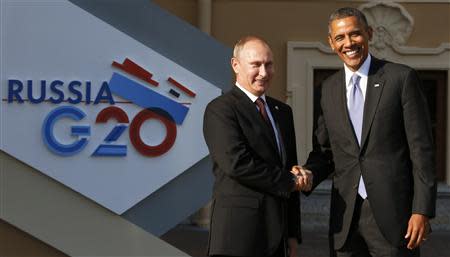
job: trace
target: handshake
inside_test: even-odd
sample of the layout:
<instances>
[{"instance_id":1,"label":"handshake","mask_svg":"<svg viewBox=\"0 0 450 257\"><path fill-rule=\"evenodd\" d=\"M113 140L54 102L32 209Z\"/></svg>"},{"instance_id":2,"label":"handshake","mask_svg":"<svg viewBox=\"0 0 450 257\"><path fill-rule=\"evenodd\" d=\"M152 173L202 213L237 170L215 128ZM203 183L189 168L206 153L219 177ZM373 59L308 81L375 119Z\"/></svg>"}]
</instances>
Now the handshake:
<instances>
[{"instance_id":1,"label":"handshake","mask_svg":"<svg viewBox=\"0 0 450 257\"><path fill-rule=\"evenodd\" d=\"M295 183L295 187L294 187L293 191L303 191L307 192L311 190L312 188L313 179L313 175L311 171L306 169L301 166L295 165L297 166L293 166L290 172L294 175L295 175L294 179Z\"/></svg>"}]
</instances>

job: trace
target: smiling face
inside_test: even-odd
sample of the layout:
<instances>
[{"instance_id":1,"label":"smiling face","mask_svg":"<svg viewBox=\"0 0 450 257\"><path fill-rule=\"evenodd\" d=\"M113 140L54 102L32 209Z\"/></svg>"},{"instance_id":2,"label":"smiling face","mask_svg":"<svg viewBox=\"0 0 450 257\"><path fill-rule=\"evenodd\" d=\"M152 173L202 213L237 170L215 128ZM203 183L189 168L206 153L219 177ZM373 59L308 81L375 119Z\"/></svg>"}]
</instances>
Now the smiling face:
<instances>
[{"instance_id":1,"label":"smiling face","mask_svg":"<svg viewBox=\"0 0 450 257\"><path fill-rule=\"evenodd\" d=\"M235 57L233 57L231 61L232 67L236 75L236 79L239 84L254 95L259 96L265 93L269 86L274 73L272 52L271 51L267 44L258 40L252 40L245 43Z\"/></svg>"},{"instance_id":2,"label":"smiling face","mask_svg":"<svg viewBox=\"0 0 450 257\"><path fill-rule=\"evenodd\" d=\"M330 23L329 28L330 31L328 39L330 45L333 50L351 71L357 71L367 58L369 51L369 42L372 38L372 29L362 23L354 16L351 16L334 20Z\"/></svg>"}]
</instances>

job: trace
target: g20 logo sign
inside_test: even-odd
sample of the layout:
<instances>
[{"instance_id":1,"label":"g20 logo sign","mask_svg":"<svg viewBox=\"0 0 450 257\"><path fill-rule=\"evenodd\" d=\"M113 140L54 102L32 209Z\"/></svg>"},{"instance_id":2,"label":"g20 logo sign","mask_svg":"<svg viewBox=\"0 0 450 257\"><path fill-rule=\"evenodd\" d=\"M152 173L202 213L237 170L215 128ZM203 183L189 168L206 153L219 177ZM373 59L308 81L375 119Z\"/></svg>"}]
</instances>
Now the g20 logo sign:
<instances>
[{"instance_id":1,"label":"g20 logo sign","mask_svg":"<svg viewBox=\"0 0 450 257\"><path fill-rule=\"evenodd\" d=\"M33 98L33 92L32 81L27 80L27 96L29 101L35 104L47 101L56 104L64 102L75 104L83 102L97 104L101 102L107 102L112 105L103 109L97 114L95 123L105 123L111 119L115 119L118 123L106 136L103 141L92 154L92 156L127 156L127 145L114 143L123 135L125 131L129 126L129 139L136 150L144 156L153 157L159 156L170 150L176 140L177 130L177 124L182 124L189 110L186 106L158 93L147 86L132 80L118 73L114 72L109 82L103 82L94 100L91 99L91 82L86 82L83 93L81 87L83 83L74 80L67 84L67 90L71 96L66 96L62 88L65 84L61 81L57 80L50 82L49 86L52 96L46 98L47 86L47 81L42 80L40 86L40 98ZM74 125L70 127L70 134L78 139L69 144L64 144L58 141L54 134L54 128L56 123L64 118L68 118L77 121L81 121L86 117L86 113L73 105L57 107L46 115L42 125L42 140L51 152L61 156L72 156L82 151L88 143L88 138L91 134L91 125ZM145 121L154 119L160 122L165 126L166 136L159 145L147 145L140 135L142 125ZM159 83L151 79L152 74L127 58L122 65L113 61L113 66L135 76L153 86L158 86ZM124 110L114 105L113 93L118 95L144 108L131 121ZM8 80L8 103L15 102L24 103L24 83L18 80ZM196 94L169 76L168 80L177 90L171 88L169 92L173 98L179 98L180 94L179 90L194 99Z\"/></svg>"},{"instance_id":2,"label":"g20 logo sign","mask_svg":"<svg viewBox=\"0 0 450 257\"><path fill-rule=\"evenodd\" d=\"M152 157L161 155L168 151L173 145L175 141L177 132L177 128L171 117L160 110L143 109L133 119L130 125L129 133L130 141L137 151L143 155ZM55 123L62 118L70 118L76 121L81 121L86 115L83 111L78 108L71 106L63 106L55 109L48 114L43 123L42 130L42 137L47 147L56 154L63 156L70 156L82 151L88 142L87 136L90 136L90 126L86 125L76 126L71 126L71 136L83 137L70 144L60 144L54 135L53 130ZM117 120L120 124L115 126L105 138L104 143L98 146L92 156L126 156L127 152L127 145L117 145L113 144L121 137L130 122L127 114L120 107L111 106L102 110L96 117L96 123L104 123L113 118ZM161 144L154 146L148 145L140 138L140 130L143 123L150 119L156 119L164 124L166 131L166 136Z\"/></svg>"}]
</instances>

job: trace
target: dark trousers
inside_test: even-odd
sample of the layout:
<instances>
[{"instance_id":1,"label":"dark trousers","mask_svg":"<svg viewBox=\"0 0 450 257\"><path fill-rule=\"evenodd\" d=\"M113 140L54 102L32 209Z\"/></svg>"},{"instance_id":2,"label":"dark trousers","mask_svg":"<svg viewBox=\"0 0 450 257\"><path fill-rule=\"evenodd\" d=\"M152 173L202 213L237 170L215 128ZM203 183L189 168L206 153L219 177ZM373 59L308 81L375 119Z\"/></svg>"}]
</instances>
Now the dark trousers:
<instances>
[{"instance_id":1,"label":"dark trousers","mask_svg":"<svg viewBox=\"0 0 450 257\"><path fill-rule=\"evenodd\" d=\"M363 200L359 195L356 202L354 215L352 220L352 224L346 242L342 248L336 251L336 256L339 257L420 257L420 249L418 248L411 250L407 249L406 245L401 247L392 246L384 237L375 221L368 199Z\"/></svg>"},{"instance_id":2,"label":"dark trousers","mask_svg":"<svg viewBox=\"0 0 450 257\"><path fill-rule=\"evenodd\" d=\"M285 248L284 243L281 243L275 252L275 253L269 256L266 257L285 257ZM235 256L219 255L214 255L212 256L210 257L237 257Z\"/></svg>"}]
</instances>

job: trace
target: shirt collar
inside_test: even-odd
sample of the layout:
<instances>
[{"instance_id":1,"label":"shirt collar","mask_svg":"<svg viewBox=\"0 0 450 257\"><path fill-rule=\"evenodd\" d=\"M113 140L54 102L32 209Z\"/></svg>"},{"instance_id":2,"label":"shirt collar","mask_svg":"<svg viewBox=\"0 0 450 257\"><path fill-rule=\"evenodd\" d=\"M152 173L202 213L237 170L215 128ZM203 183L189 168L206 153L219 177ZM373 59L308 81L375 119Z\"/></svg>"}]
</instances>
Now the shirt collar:
<instances>
[{"instance_id":1,"label":"shirt collar","mask_svg":"<svg viewBox=\"0 0 450 257\"><path fill-rule=\"evenodd\" d=\"M243 87L237 82L234 84L241 90L249 97L252 102L254 102L258 99L256 98L262 98L266 103L266 99L265 94L262 95L258 97L259 96L256 96L247 90Z\"/></svg>"},{"instance_id":2,"label":"shirt collar","mask_svg":"<svg viewBox=\"0 0 450 257\"><path fill-rule=\"evenodd\" d=\"M360 68L355 72L351 71L344 63L345 76L345 80L347 87L350 83L350 81L354 73L358 74L361 78L367 78L368 76L371 60L371 56L369 53L366 59Z\"/></svg>"}]
</instances>

